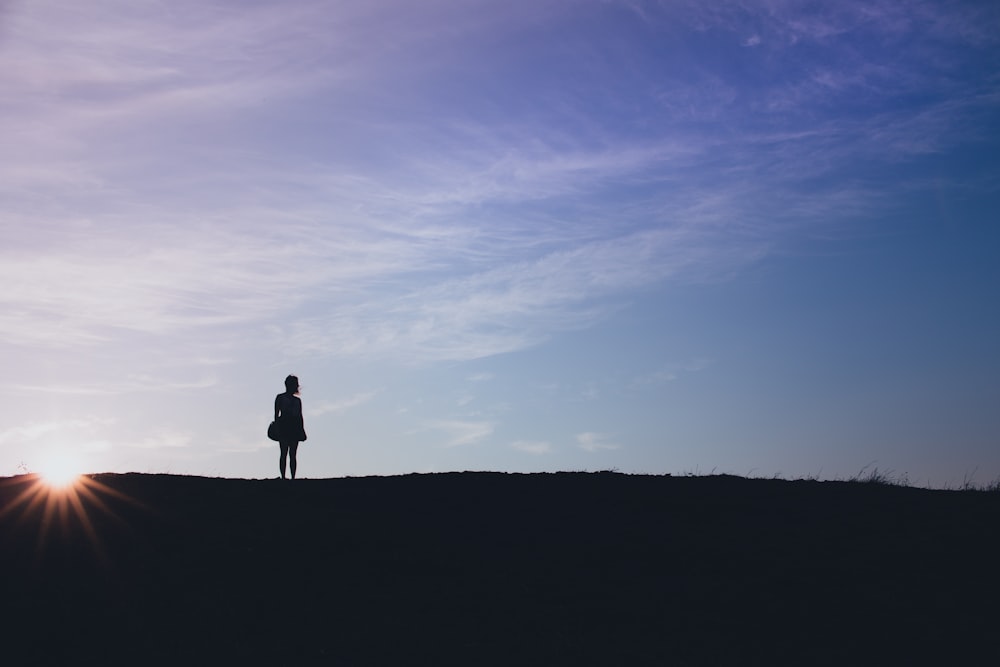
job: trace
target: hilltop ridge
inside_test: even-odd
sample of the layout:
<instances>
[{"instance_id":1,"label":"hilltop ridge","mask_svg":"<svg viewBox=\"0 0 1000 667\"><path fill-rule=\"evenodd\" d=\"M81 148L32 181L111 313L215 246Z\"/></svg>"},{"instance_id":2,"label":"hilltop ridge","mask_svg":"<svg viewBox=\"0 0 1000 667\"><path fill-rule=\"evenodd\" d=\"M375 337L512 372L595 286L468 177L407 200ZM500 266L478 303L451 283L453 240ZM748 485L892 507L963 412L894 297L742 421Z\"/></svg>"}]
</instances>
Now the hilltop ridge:
<instances>
[{"instance_id":1,"label":"hilltop ridge","mask_svg":"<svg viewBox=\"0 0 1000 667\"><path fill-rule=\"evenodd\" d=\"M469 472L343 479L251 480L132 474L93 474L77 505L56 500L16 501L36 480L28 476L0 479L6 654L25 664L49 664L86 655L154 664L198 663L380 665L407 664L502 665L921 664L991 656L999 613L989 605L999 591L1000 493L941 491L862 483L580 473L516 474Z\"/></svg>"}]
</instances>

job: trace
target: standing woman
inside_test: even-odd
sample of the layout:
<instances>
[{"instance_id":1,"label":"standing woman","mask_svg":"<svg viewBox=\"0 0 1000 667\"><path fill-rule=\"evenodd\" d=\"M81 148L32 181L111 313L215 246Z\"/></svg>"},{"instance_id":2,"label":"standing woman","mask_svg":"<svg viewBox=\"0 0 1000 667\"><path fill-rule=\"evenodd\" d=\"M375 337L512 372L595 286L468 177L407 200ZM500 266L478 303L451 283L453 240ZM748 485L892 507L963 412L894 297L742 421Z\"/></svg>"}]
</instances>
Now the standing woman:
<instances>
[{"instance_id":1,"label":"standing woman","mask_svg":"<svg viewBox=\"0 0 1000 667\"><path fill-rule=\"evenodd\" d=\"M280 452L279 467L282 479L286 479L286 459L290 457L290 468L291 478L295 479L297 464L296 455L299 442L307 439L304 429L301 400L298 396L299 390L298 377L289 374L284 381L286 391L276 396L274 407L274 420L278 428Z\"/></svg>"}]
</instances>

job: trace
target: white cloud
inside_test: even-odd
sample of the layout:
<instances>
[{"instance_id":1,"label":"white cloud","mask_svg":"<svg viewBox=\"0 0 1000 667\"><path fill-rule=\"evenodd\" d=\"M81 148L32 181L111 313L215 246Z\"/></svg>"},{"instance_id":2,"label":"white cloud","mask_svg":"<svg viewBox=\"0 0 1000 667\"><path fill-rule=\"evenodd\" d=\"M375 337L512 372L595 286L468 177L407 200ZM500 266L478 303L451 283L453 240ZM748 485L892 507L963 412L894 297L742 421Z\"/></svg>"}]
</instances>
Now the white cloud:
<instances>
[{"instance_id":1,"label":"white cloud","mask_svg":"<svg viewBox=\"0 0 1000 667\"><path fill-rule=\"evenodd\" d=\"M491 435L494 431L495 426L492 422L482 421L442 420L428 421L425 425L429 428L443 431L447 434L445 446L450 447L469 445L478 442Z\"/></svg>"},{"instance_id":2,"label":"white cloud","mask_svg":"<svg viewBox=\"0 0 1000 667\"><path fill-rule=\"evenodd\" d=\"M44 435L64 428L67 424L58 422L48 422L44 423L31 423L26 425L10 427L0 433L0 443L5 443L11 441L15 441L34 440Z\"/></svg>"},{"instance_id":3,"label":"white cloud","mask_svg":"<svg viewBox=\"0 0 1000 667\"><path fill-rule=\"evenodd\" d=\"M576 437L579 447L584 450L590 452L596 452L608 450L616 450L621 448L620 444L609 441L609 436L604 434L591 432L585 432L577 435Z\"/></svg>"},{"instance_id":4,"label":"white cloud","mask_svg":"<svg viewBox=\"0 0 1000 667\"><path fill-rule=\"evenodd\" d=\"M658 385L675 380L677 376L676 372L669 370L663 369L637 377L631 382L632 386L637 387Z\"/></svg>"},{"instance_id":5,"label":"white cloud","mask_svg":"<svg viewBox=\"0 0 1000 667\"><path fill-rule=\"evenodd\" d=\"M138 441L126 443L127 447L150 450L186 448L190 447L192 442L192 435L188 433L170 432L159 432Z\"/></svg>"},{"instance_id":6,"label":"white cloud","mask_svg":"<svg viewBox=\"0 0 1000 667\"><path fill-rule=\"evenodd\" d=\"M146 374L142 375L133 374L123 379L100 383L82 383L78 384L60 383L51 383L43 385L33 385L27 384L11 385L11 388L18 391L47 394L58 394L85 396L104 396L138 392L185 391L205 389L218 385L219 379L213 376L190 381L178 381Z\"/></svg>"},{"instance_id":7,"label":"white cloud","mask_svg":"<svg viewBox=\"0 0 1000 667\"><path fill-rule=\"evenodd\" d=\"M292 349L338 355L375 355L420 360L473 359L517 350L537 343L558 332L584 327L612 313L620 304L610 298L614 294L653 283L673 275L688 273L693 277L706 268L705 261L735 266L757 257L759 249L735 249L728 257L723 249L708 251L708 242L697 233L676 229L656 229L574 246L527 260L498 258L499 267L408 288L401 294L374 295L363 303L344 305L329 316L296 322L284 333L292 338Z\"/></svg>"},{"instance_id":8,"label":"white cloud","mask_svg":"<svg viewBox=\"0 0 1000 667\"><path fill-rule=\"evenodd\" d=\"M560 2L529 10L490 4L473 10L449 1L418 10L402 2L336 8L310 1L230 11L216 4L190 3L142 17L117 2L98 2L70 11L58 3L28 3L12 11L5 44L8 66L0 74L1 122L26 129L13 137L0 170L0 194L8 203L1 217L0 334L11 345L60 347L117 345L124 334L228 340L236 327L293 353L426 362L472 359L516 351L609 317L638 289L668 281L726 280L804 230L876 210L887 194L880 186L829 178L860 158L901 159L938 150L968 131L961 118L995 106L995 98L959 85L915 114L891 102L928 84L921 69L848 57L751 90L710 67L696 84L660 69L626 91L634 108L667 110L636 139L572 100L586 99L593 89L553 90L545 111L502 108L502 120L458 103L443 104L434 73L475 44L477 34L558 18ZM920 4L918 22L890 4L852 3L809 17L786 3L758 11L739 3L684 3L641 11L652 27L664 10L699 25L753 33L744 43L763 47L806 39L825 44L848 31L945 30L953 41L977 25L967 10L946 14ZM846 119L823 113L861 90L877 112ZM293 109L316 128L309 138L260 121ZM734 128L728 136L699 129L707 117ZM401 66L414 77L411 86L392 86ZM328 119L322 123L307 111L320 101ZM384 110L417 108L436 120ZM376 30L387 50L366 48ZM628 121L650 123L643 111Z\"/></svg>"},{"instance_id":9,"label":"white cloud","mask_svg":"<svg viewBox=\"0 0 1000 667\"><path fill-rule=\"evenodd\" d=\"M671 364L657 370L636 377L631 381L630 385L635 388L658 385L677 380L680 374L698 372L712 365L715 360L704 358L694 358L682 363Z\"/></svg>"},{"instance_id":10,"label":"white cloud","mask_svg":"<svg viewBox=\"0 0 1000 667\"><path fill-rule=\"evenodd\" d=\"M668 122L640 140L617 134L595 116L569 126L525 112L501 122L475 117L460 106L441 110L440 122L422 124L394 114L376 116L335 105L330 140L381 137L379 158L349 151L273 150L243 109L248 105L277 113L304 95L329 96L395 76L384 55L371 54L357 26L391 30L397 58L419 45L424 63L467 44L461 32L412 21L412 10L388 5L326 12L323 3L303 2L233 13L212 6L165 12L153 26L109 2L68 14L46 3L14 13L10 56L17 64L0 76L14 105L0 120L35 128L16 140L19 158L0 168L0 193L15 203L0 219L0 233L11 238L0 263L0 333L12 345L65 347L116 343L123 334L230 336L233 328L264 327L298 354L397 358L415 362L471 359L516 351L610 316L632 290L665 281L727 279L801 229L873 209L885 193L856 184L800 191L803 178L820 179L862 154L920 155L947 142L974 101L952 101L907 118L892 110L854 122L813 122L816 90L825 90L824 104L863 84L879 95L889 75L872 63L858 69L811 69L791 84L763 86L761 95L738 89L719 72L705 72L706 88L663 77L649 81L650 103L671 104ZM804 23L787 6L761 16L764 28L803 39L828 40L864 18L859 4ZM735 133L729 138L671 126L719 112L735 124L804 108L810 113L791 116L789 130ZM490 6L490 20L446 2L432 10L483 30L498 16L507 27L545 16ZM207 118L219 110L235 113L230 141L189 134L184 117ZM710 23L735 26L740 5L728 5L719 11L680 7ZM303 63L345 62L344 68L300 67ZM372 83L360 99L382 99ZM163 140L147 129L167 121ZM73 104L47 103L54 91ZM746 43L766 44L763 28ZM648 193L614 194L620 186ZM133 149L140 135L148 150Z\"/></svg>"},{"instance_id":11,"label":"white cloud","mask_svg":"<svg viewBox=\"0 0 1000 667\"><path fill-rule=\"evenodd\" d=\"M109 387L55 383L41 385L13 385L10 387L16 391L60 395L59 394L67 395L90 396L113 395L121 392L120 390Z\"/></svg>"},{"instance_id":12,"label":"white cloud","mask_svg":"<svg viewBox=\"0 0 1000 667\"><path fill-rule=\"evenodd\" d=\"M535 455L540 455L550 453L552 450L552 446L549 442L541 441L517 441L510 443L511 447L520 451Z\"/></svg>"},{"instance_id":13,"label":"white cloud","mask_svg":"<svg viewBox=\"0 0 1000 667\"><path fill-rule=\"evenodd\" d=\"M345 411L356 407L368 402L377 395L377 391L367 391L358 393L343 399L328 401L324 401L314 404L310 403L310 408L306 409L306 414L310 416L318 416L329 413L336 413Z\"/></svg>"},{"instance_id":14,"label":"white cloud","mask_svg":"<svg viewBox=\"0 0 1000 667\"><path fill-rule=\"evenodd\" d=\"M117 424L117 419L92 416L78 418L28 422L24 424L10 427L0 432L0 452L9 460L22 461L19 469L35 470L44 469L47 460L74 458L82 454L95 454L110 451L113 443L107 436Z\"/></svg>"}]
</instances>

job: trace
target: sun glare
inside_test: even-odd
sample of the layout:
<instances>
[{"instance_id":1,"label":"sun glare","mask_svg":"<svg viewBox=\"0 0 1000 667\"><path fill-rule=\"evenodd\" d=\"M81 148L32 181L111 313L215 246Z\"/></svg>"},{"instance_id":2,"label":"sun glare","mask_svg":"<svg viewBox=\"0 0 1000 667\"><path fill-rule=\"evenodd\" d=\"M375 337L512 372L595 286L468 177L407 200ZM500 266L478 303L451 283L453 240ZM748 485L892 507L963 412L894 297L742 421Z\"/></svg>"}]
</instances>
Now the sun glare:
<instances>
[{"instance_id":1,"label":"sun glare","mask_svg":"<svg viewBox=\"0 0 1000 667\"><path fill-rule=\"evenodd\" d=\"M66 469L62 469L44 473L43 477L45 481L49 486L57 488L64 488L73 485L79 477L79 473Z\"/></svg>"},{"instance_id":2,"label":"sun glare","mask_svg":"<svg viewBox=\"0 0 1000 667\"><path fill-rule=\"evenodd\" d=\"M39 471L40 476L47 486L54 488L61 489L72 486L79 478L81 474L78 462L66 457L60 457L46 462Z\"/></svg>"},{"instance_id":3,"label":"sun glare","mask_svg":"<svg viewBox=\"0 0 1000 667\"><path fill-rule=\"evenodd\" d=\"M0 485L11 485L15 489L3 495L12 497L0 510L0 520L5 516L19 514L22 522L30 517L37 521L39 527L38 542L40 550L51 537L72 535L74 529L81 529L99 558L103 558L103 547L92 516L95 512L114 519L119 518L110 503L114 501L123 501L140 508L145 506L120 491L107 485L92 475L81 473L82 465L71 457L47 460L35 473L16 476L5 480L0 477Z\"/></svg>"}]
</instances>

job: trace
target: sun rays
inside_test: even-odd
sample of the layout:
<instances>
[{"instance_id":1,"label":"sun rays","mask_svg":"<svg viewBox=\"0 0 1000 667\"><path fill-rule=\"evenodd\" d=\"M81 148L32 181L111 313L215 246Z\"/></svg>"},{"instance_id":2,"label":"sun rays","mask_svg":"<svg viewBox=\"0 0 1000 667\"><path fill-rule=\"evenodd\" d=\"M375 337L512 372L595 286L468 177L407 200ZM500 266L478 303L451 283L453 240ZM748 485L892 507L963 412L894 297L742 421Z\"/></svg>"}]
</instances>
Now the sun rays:
<instances>
[{"instance_id":1,"label":"sun rays","mask_svg":"<svg viewBox=\"0 0 1000 667\"><path fill-rule=\"evenodd\" d=\"M104 560L104 552L95 521L97 514L117 520L121 520L108 503L109 498L136 504L135 500L88 475L79 474L73 466L55 466L43 472L19 476L0 481L3 486L14 487L7 492L13 497L0 511L0 520L13 517L18 523L37 522L37 547L40 553L56 530L62 537L71 538L76 531L81 531L99 559Z\"/></svg>"}]
</instances>

